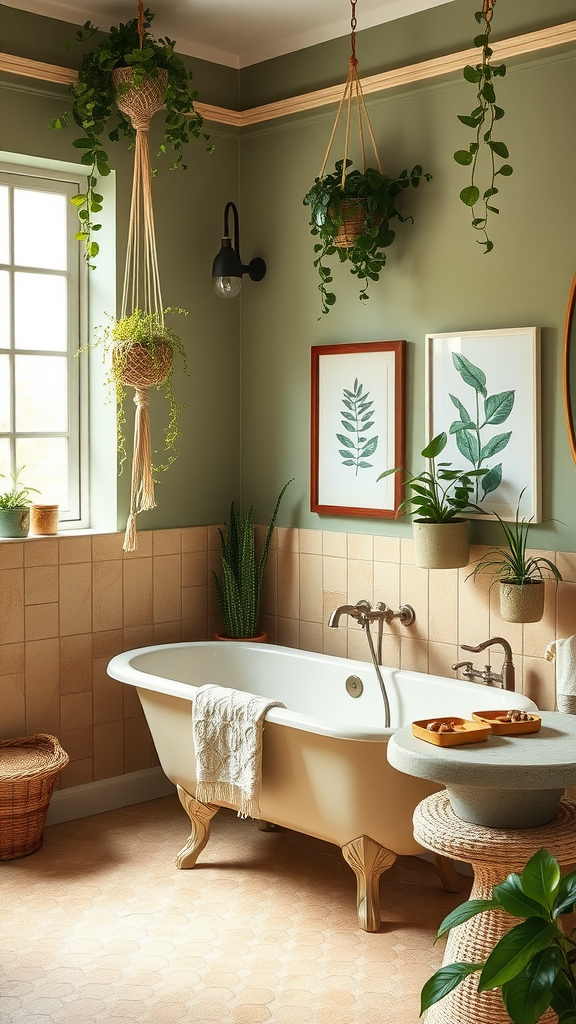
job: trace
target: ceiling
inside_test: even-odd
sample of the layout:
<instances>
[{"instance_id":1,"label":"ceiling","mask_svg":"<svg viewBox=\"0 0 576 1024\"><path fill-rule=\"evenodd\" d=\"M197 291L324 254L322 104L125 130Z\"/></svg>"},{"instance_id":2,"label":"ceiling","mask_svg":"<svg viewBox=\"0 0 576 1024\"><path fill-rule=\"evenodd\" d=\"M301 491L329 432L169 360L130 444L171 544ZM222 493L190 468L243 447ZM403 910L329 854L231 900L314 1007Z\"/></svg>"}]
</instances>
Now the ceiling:
<instances>
[{"instance_id":1,"label":"ceiling","mask_svg":"<svg viewBox=\"0 0 576 1024\"><path fill-rule=\"evenodd\" d=\"M154 35L175 38L179 52L236 68L243 67L331 39L346 35L350 30L350 5L348 0L155 0L150 0L151 7L155 12ZM104 30L136 15L138 0L5 0L5 5L67 22L82 24L88 19ZM356 10L359 31L455 0L359 0Z\"/></svg>"}]
</instances>

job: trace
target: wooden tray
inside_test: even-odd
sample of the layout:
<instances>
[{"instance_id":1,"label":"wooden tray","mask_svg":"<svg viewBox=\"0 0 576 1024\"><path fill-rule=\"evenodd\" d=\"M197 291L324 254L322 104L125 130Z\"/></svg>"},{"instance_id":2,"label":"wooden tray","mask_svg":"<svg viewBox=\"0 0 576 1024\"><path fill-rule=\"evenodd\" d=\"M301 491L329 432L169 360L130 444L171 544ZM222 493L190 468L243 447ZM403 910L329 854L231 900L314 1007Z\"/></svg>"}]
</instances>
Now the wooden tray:
<instances>
[{"instance_id":1,"label":"wooden tray","mask_svg":"<svg viewBox=\"0 0 576 1024\"><path fill-rule=\"evenodd\" d=\"M439 746L451 746L475 743L487 740L491 733L491 728L490 724L477 721L472 721L453 716L445 716L416 721L411 724L412 732L415 737ZM453 722L456 731L443 733L427 731L427 725L432 722Z\"/></svg>"},{"instance_id":2,"label":"wooden tray","mask_svg":"<svg viewBox=\"0 0 576 1024\"><path fill-rule=\"evenodd\" d=\"M489 724L493 733L497 735L518 735L535 733L539 731L541 726L541 717L532 712L528 712L532 717L533 721L516 722L506 723L496 720L506 714L506 709L501 709L497 710L493 710L473 712L472 717L476 722Z\"/></svg>"}]
</instances>

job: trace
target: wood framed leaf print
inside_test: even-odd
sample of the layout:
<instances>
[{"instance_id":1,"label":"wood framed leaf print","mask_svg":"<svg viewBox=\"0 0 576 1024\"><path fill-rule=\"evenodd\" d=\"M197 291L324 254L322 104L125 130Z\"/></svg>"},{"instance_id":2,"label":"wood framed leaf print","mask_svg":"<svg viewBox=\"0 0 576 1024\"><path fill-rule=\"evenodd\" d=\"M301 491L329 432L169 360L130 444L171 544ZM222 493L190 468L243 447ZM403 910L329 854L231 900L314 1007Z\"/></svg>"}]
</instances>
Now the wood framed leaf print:
<instances>
[{"instance_id":1,"label":"wood framed leaf print","mask_svg":"<svg viewBox=\"0 0 576 1024\"><path fill-rule=\"evenodd\" d=\"M326 514L394 518L401 500L402 484L400 472L378 481L383 471L404 465L404 419L405 341L380 341L336 345L314 346L311 351L311 511Z\"/></svg>"},{"instance_id":2,"label":"wood framed leaf print","mask_svg":"<svg viewBox=\"0 0 576 1024\"><path fill-rule=\"evenodd\" d=\"M541 520L540 332L537 327L426 334L427 414L426 412L428 440L445 430L449 440L442 457L459 469L487 469L487 473L477 479L472 499L485 513L497 513L503 521L513 521L520 501L520 515L537 523ZM467 518L481 518L480 514L466 512Z\"/></svg>"}]
</instances>

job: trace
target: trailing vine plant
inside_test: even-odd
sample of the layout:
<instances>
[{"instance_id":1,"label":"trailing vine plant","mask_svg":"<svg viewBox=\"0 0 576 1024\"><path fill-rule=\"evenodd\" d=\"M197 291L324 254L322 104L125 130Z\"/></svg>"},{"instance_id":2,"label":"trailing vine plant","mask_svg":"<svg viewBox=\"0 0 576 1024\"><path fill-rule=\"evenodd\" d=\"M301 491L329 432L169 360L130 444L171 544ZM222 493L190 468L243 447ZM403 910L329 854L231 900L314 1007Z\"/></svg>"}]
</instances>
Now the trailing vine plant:
<instances>
[{"instance_id":1,"label":"trailing vine plant","mask_svg":"<svg viewBox=\"0 0 576 1024\"><path fill-rule=\"evenodd\" d=\"M494 78L506 76L506 66L502 64L496 65L491 63L493 51L489 44L492 25L493 7L497 0L484 0L482 10L475 13L477 24L484 23L483 30L474 40L474 45L482 48L482 60L474 66L468 65L463 69L463 78L477 87L476 105L469 115L458 115L458 119L467 126L475 130L475 136L468 149L460 149L453 154L457 163L471 168L470 184L461 190L460 199L472 212L472 228L481 235L477 240L487 254L495 247L488 235L487 228L490 213L499 215L499 210L493 203L499 189L495 184L497 176L509 177L513 172L512 166L506 162L499 167L495 166L497 158L508 161L509 151L505 142L494 140L492 135L495 122L503 118L505 113L504 109L496 103ZM478 164L484 146L488 159L487 186L482 193L477 183L480 176Z\"/></svg>"},{"instance_id":2,"label":"trailing vine plant","mask_svg":"<svg viewBox=\"0 0 576 1024\"><path fill-rule=\"evenodd\" d=\"M110 30L94 49L84 55L77 83L70 85L72 108L50 122L50 129L57 130L69 127L71 117L83 134L71 144L82 152L81 163L89 168L86 191L73 196L71 201L77 208L80 225L75 237L85 245L85 260L90 268L94 267L92 260L98 255L99 246L92 236L103 226L93 217L102 211L103 197L97 190L98 178L110 175L110 161L102 137L109 127L108 140L117 143L122 135L132 149L136 133L128 117L117 108L116 99L127 86L115 89L110 75L115 68L129 67L133 69L133 83L136 88L148 79L158 79L160 69L167 73L165 100L166 111L164 135L158 155L165 154L169 147L175 155L171 170L188 167L183 161L183 148L191 137L210 139L203 131L204 118L193 108L197 93L189 88L193 75L174 52L176 43L168 38L156 39L149 31L154 15L147 8L141 21L135 18ZM88 20L78 31L76 37L79 42L86 42L99 30ZM144 34L141 47L139 30ZM215 146L208 146L206 151L211 152Z\"/></svg>"}]
</instances>

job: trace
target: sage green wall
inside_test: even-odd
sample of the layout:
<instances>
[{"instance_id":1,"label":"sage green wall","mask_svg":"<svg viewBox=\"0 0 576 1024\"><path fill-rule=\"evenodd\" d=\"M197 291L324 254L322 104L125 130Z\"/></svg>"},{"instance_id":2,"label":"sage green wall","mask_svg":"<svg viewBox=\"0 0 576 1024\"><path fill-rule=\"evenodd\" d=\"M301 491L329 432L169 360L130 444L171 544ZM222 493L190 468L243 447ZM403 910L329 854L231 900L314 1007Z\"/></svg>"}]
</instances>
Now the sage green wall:
<instances>
[{"instance_id":1,"label":"sage green wall","mask_svg":"<svg viewBox=\"0 0 576 1024\"><path fill-rule=\"evenodd\" d=\"M176 373L175 390L178 399L187 405L181 419L180 456L157 486L158 508L139 517L139 529L205 524L221 521L231 497L239 487L238 423L239 419L239 304L225 304L214 295L210 283L211 262L220 244L224 203L238 194L238 142L234 131L209 128L217 150L209 157L202 142L191 142L187 155L188 171L169 172L169 156L158 160L159 175L152 184L164 304L188 308L189 316L171 321L187 347L190 377ZM49 132L47 124L67 107L68 96L66 88L6 74L0 79L0 148L15 153L78 163L79 152L72 147L75 130ZM66 42L74 38L75 26L2 7L0 29L4 50L62 66L73 66L74 49L66 50ZM121 288L133 166L132 154L120 143L109 147L110 162L117 173L117 279ZM203 101L234 106L237 94L237 72L202 62L194 62L197 83L204 78ZM165 423L167 402L153 392L151 414L154 447L162 445L161 423ZM118 482L118 526L123 529L129 504L129 467ZM92 396L92 421L107 414L104 391L98 387ZM151 154L156 153L161 130L160 114L153 124ZM132 402L128 402L127 433L131 436L133 417ZM102 484L96 472L91 485L97 491Z\"/></svg>"},{"instance_id":2,"label":"sage green wall","mask_svg":"<svg viewBox=\"0 0 576 1024\"><path fill-rule=\"evenodd\" d=\"M254 501L257 520L268 517L281 482L295 475L279 518L282 525L407 536L410 522L322 516L309 512L309 389L311 345L404 337L408 343L406 406L407 464L416 471L423 464L418 454L424 445L424 333L536 325L542 327L543 517L564 521L535 528L531 543L546 548L576 550L575 511L576 473L567 442L562 402L561 361L563 323L575 261L576 195L570 183L576 157L576 135L573 129L573 98L576 86L576 51L546 52L537 59L514 62L505 80L498 80L498 97L507 114L497 134L509 144L515 175L502 183L499 216L491 226L496 249L486 256L476 243L467 211L457 198L467 173L453 161L452 152L468 144L470 133L456 118L473 107L473 89L457 75L367 99L385 171L395 173L418 162L434 174L434 181L404 195L404 210L413 214L416 223L400 225L381 281L370 285L370 301L358 302L356 282L345 267L335 268L337 303L329 315L321 318L307 211L301 200L320 169L335 114L334 107L260 126L243 134L240 149L244 260L261 254L270 267L263 283L242 288L242 491L246 502ZM431 52L446 52L446 27L452 16L468 12L470 35L474 35L476 0L462 0L406 20L414 31L415 51L421 56L424 37ZM508 18L506 35L522 31L521 12L527 9L526 29L534 27L535 2L499 4L494 20ZM329 44L304 53L306 86L326 83L324 57ZM573 16L573 5L550 1L545 16L559 22ZM498 527L475 523L475 539L488 542L499 539ZM286 69L297 64L299 55L280 59ZM255 67L249 74L252 84L264 69ZM404 36L403 62L411 62ZM401 22L385 30L402 33ZM291 79L283 84L287 93L294 91ZM334 156L342 156L342 140ZM458 46L465 44L459 29Z\"/></svg>"}]
</instances>

